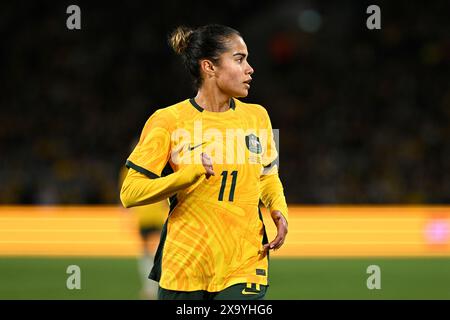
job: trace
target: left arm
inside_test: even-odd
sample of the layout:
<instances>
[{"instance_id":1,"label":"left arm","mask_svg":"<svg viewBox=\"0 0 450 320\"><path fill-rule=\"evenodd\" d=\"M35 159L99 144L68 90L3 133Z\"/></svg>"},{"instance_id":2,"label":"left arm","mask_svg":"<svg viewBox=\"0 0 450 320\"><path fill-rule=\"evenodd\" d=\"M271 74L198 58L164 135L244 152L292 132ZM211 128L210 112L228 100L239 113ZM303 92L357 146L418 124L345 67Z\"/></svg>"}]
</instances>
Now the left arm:
<instances>
[{"instance_id":1,"label":"left arm","mask_svg":"<svg viewBox=\"0 0 450 320\"><path fill-rule=\"evenodd\" d=\"M278 155L270 118L266 110L262 119L262 126L267 132L267 136L261 141L263 145L262 164L262 169L260 177L260 198L264 205L270 210L271 216L277 228L277 235L274 240L264 246L265 252L272 249L278 249L283 245L288 231L288 209L283 191L283 187L278 175L278 167L277 163Z\"/></svg>"},{"instance_id":2,"label":"left arm","mask_svg":"<svg viewBox=\"0 0 450 320\"><path fill-rule=\"evenodd\" d=\"M271 216L277 228L277 235L274 240L264 246L264 250L266 251L273 249L279 249L284 243L288 230L288 209L284 195L282 184L277 173L275 174L265 175L261 175L260 181L261 191L261 200L266 207L270 209Z\"/></svg>"}]
</instances>

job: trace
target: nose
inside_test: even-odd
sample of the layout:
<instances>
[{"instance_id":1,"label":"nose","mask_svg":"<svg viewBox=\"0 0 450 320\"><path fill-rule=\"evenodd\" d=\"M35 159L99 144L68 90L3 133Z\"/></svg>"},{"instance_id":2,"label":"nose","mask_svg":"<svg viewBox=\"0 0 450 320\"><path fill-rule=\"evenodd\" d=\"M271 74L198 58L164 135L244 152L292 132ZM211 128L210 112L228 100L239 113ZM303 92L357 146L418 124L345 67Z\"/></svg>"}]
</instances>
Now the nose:
<instances>
[{"instance_id":1,"label":"nose","mask_svg":"<svg viewBox=\"0 0 450 320\"><path fill-rule=\"evenodd\" d=\"M254 73L254 69L252 68L250 64L248 64L248 67L247 74L252 75Z\"/></svg>"}]
</instances>

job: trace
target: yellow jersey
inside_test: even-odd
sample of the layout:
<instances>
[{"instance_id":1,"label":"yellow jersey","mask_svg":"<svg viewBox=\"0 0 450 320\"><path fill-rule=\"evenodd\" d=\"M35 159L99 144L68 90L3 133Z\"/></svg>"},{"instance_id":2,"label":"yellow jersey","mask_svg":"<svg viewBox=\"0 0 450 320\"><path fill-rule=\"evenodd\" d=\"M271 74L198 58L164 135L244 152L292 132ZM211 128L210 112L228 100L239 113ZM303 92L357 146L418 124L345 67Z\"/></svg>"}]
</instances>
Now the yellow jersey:
<instances>
[{"instance_id":1,"label":"yellow jersey","mask_svg":"<svg viewBox=\"0 0 450 320\"><path fill-rule=\"evenodd\" d=\"M268 256L262 253L263 244L268 242L259 207L260 199L271 211L280 210L287 220L287 207L276 163L278 157L269 117L266 110L260 105L244 103L234 98L230 100L230 109L224 112L211 112L203 109L191 98L169 107L157 110L146 122L138 143L126 162L129 172L121 191L121 199L125 206L142 205L158 201L165 197L171 197L170 212L163 229L150 278L158 281L161 287L168 290L187 291L205 290L211 292L216 292L238 283L268 284ZM200 158L203 151L212 158L215 175L206 180ZM161 178L163 170L168 165L174 173Z\"/></svg>"},{"instance_id":2,"label":"yellow jersey","mask_svg":"<svg viewBox=\"0 0 450 320\"><path fill-rule=\"evenodd\" d=\"M162 229L163 226L169 212L169 203L167 198L158 202L153 203L134 207L131 211L134 214L140 229L147 229L149 228L158 230ZM129 169L125 167L120 171L119 181L119 185L121 186L127 174Z\"/></svg>"}]
</instances>

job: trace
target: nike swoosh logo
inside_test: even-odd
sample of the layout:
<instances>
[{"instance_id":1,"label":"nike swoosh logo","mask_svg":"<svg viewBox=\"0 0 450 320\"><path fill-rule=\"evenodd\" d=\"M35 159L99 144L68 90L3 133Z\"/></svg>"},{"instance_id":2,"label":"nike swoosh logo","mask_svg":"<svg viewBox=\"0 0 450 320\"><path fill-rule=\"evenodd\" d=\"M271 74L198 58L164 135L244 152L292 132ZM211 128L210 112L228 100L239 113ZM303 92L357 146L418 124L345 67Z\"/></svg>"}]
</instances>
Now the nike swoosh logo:
<instances>
[{"instance_id":1,"label":"nike swoosh logo","mask_svg":"<svg viewBox=\"0 0 450 320\"><path fill-rule=\"evenodd\" d=\"M206 143L207 142L204 142L195 146L191 146L189 147L189 151L191 151L200 146Z\"/></svg>"},{"instance_id":2,"label":"nike swoosh logo","mask_svg":"<svg viewBox=\"0 0 450 320\"><path fill-rule=\"evenodd\" d=\"M241 293L244 295L251 295L258 294L258 292L246 291L246 288L244 288Z\"/></svg>"}]
</instances>

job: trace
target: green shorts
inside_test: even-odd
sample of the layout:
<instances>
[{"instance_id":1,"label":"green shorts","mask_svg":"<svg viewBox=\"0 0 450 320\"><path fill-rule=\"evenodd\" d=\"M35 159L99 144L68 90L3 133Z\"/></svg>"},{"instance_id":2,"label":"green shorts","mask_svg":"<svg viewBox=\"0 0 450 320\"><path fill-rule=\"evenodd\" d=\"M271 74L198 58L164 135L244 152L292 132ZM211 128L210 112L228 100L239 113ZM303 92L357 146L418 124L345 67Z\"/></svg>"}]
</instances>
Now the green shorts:
<instances>
[{"instance_id":1,"label":"green shorts","mask_svg":"<svg viewBox=\"0 0 450 320\"><path fill-rule=\"evenodd\" d=\"M263 300L268 286L251 283L239 283L231 286L219 292L210 292L202 290L188 292L184 291L179 291L169 290L159 287L158 294L158 299L161 300Z\"/></svg>"}]
</instances>

